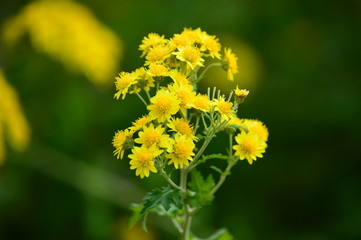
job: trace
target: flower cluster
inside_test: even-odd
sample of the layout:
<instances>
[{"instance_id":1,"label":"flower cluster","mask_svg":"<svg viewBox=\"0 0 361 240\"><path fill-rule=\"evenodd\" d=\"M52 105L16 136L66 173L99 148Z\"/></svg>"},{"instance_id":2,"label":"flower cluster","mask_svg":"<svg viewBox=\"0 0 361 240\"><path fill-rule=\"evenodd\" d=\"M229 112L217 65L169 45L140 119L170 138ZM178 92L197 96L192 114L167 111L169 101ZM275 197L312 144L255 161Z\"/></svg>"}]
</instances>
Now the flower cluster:
<instances>
[{"instance_id":1,"label":"flower cluster","mask_svg":"<svg viewBox=\"0 0 361 240\"><path fill-rule=\"evenodd\" d=\"M185 28L180 34L176 34L170 39L155 33L151 33L143 39L139 47L145 62L143 66L131 72L121 72L115 81L116 91L114 97L123 99L129 94L136 94L146 106L148 113L133 122L129 128L116 132L112 142L115 149L114 154L119 158L123 158L125 151L129 151L130 168L136 170L135 174L141 178L148 177L151 172L164 172L165 165L172 165L177 169L190 168L196 165L204 150L216 133L223 131L233 136L239 131L235 137L236 143L233 147L235 154L229 149L231 155L236 159L247 159L250 164L264 153L267 146L268 130L259 120L239 119L236 114L238 106L248 96L248 91L236 88L227 98L215 89L208 89L207 93L197 93L197 84L205 75L209 68L218 66L226 70L228 80L233 81L235 75L238 71L237 58L230 48L224 48L223 53L221 45L216 37L208 34L200 29L193 29ZM208 58L217 62L207 65ZM203 141L200 147L195 146Z\"/></svg>"}]
</instances>

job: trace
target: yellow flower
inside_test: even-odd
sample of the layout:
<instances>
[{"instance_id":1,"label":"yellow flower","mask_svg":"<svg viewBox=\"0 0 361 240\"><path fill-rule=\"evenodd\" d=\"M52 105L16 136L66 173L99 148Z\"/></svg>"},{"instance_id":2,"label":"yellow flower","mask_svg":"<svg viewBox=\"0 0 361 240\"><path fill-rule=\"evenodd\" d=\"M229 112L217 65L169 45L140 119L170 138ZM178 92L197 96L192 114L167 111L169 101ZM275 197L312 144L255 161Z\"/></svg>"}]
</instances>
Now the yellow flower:
<instances>
[{"instance_id":1,"label":"yellow flower","mask_svg":"<svg viewBox=\"0 0 361 240\"><path fill-rule=\"evenodd\" d=\"M168 76L169 74L169 69L165 66L163 64L151 63L147 72L150 76L154 77L161 76Z\"/></svg>"},{"instance_id":2,"label":"yellow flower","mask_svg":"<svg viewBox=\"0 0 361 240\"><path fill-rule=\"evenodd\" d=\"M178 112L180 108L180 100L178 100L176 95L168 90L164 89L160 89L156 94L155 96L151 98L151 102L152 104L147 107L149 111L150 109L149 115L151 119L156 119L160 122L163 122L169 119L170 117Z\"/></svg>"},{"instance_id":3,"label":"yellow flower","mask_svg":"<svg viewBox=\"0 0 361 240\"><path fill-rule=\"evenodd\" d=\"M141 129L145 126L151 121L148 116L142 116L132 123L133 126L128 129L130 129L135 132L136 131L140 130Z\"/></svg>"},{"instance_id":4,"label":"yellow flower","mask_svg":"<svg viewBox=\"0 0 361 240\"><path fill-rule=\"evenodd\" d=\"M247 133L243 131L235 137L236 141L238 144L233 146L233 149L236 150L235 155L239 156L241 161L242 160L247 159L248 163L250 164L258 158L262 158L264 153L267 146L266 142L260 139L256 133L252 132Z\"/></svg>"},{"instance_id":5,"label":"yellow flower","mask_svg":"<svg viewBox=\"0 0 361 240\"><path fill-rule=\"evenodd\" d=\"M164 135L165 129L160 125L155 128L154 127L151 123L149 127L144 126L142 131L139 132L139 138L133 140L137 143L142 144L146 147L149 148L154 145L157 147L163 148L167 148L169 143L169 135L165 134Z\"/></svg>"},{"instance_id":6,"label":"yellow flower","mask_svg":"<svg viewBox=\"0 0 361 240\"><path fill-rule=\"evenodd\" d=\"M220 44L218 39L214 36L211 36L205 33L205 32L201 35L202 39L202 45L201 50L204 51L208 51L209 55L213 58L216 58L220 59L221 57L220 51L221 49L221 44Z\"/></svg>"},{"instance_id":7,"label":"yellow flower","mask_svg":"<svg viewBox=\"0 0 361 240\"><path fill-rule=\"evenodd\" d=\"M226 124L226 126L233 125L243 126L242 125L243 121L236 116L232 117Z\"/></svg>"},{"instance_id":8,"label":"yellow flower","mask_svg":"<svg viewBox=\"0 0 361 240\"><path fill-rule=\"evenodd\" d=\"M169 123L166 125L172 130L170 131L174 131L180 134L192 139L192 140L197 141L197 137L194 136L194 131L193 127L188 123L190 122L182 118L174 118L176 119L171 119Z\"/></svg>"},{"instance_id":9,"label":"yellow flower","mask_svg":"<svg viewBox=\"0 0 361 240\"><path fill-rule=\"evenodd\" d=\"M180 47L177 52L173 53L177 58L178 59L183 62L186 62L187 66L191 68L193 70L195 67L200 66L204 66L203 64L204 60L201 56L201 53L199 49L193 46L188 46L184 47Z\"/></svg>"},{"instance_id":10,"label":"yellow flower","mask_svg":"<svg viewBox=\"0 0 361 240\"><path fill-rule=\"evenodd\" d=\"M178 71L174 69L170 72L170 76L175 83L179 84L188 85L189 83L188 76L183 74Z\"/></svg>"},{"instance_id":11,"label":"yellow flower","mask_svg":"<svg viewBox=\"0 0 361 240\"><path fill-rule=\"evenodd\" d=\"M74 70L84 74L90 80L96 84L103 85L109 84L111 77L116 73L122 53L122 43L115 33L105 25L98 21L90 10L76 1L32 1L15 17L9 20L5 26L4 38L7 43L12 44L16 44L23 35L27 34L33 46L39 51L49 55L52 58L60 62L73 72Z\"/></svg>"},{"instance_id":12,"label":"yellow flower","mask_svg":"<svg viewBox=\"0 0 361 240\"><path fill-rule=\"evenodd\" d=\"M157 62L158 63L162 62L171 55L172 50L169 45L157 45L149 49L149 51L146 56L146 65L148 65L151 63Z\"/></svg>"},{"instance_id":13,"label":"yellow flower","mask_svg":"<svg viewBox=\"0 0 361 240\"><path fill-rule=\"evenodd\" d=\"M180 34L182 35L189 39L193 42L200 44L202 43L201 33L202 35L202 33L200 28L194 29L194 30L190 28L184 28L183 32Z\"/></svg>"},{"instance_id":14,"label":"yellow flower","mask_svg":"<svg viewBox=\"0 0 361 240\"><path fill-rule=\"evenodd\" d=\"M5 159L5 137L6 135L10 145L14 150L19 151L24 151L28 145L30 140L31 130L27 121L25 117L17 95L16 91L10 86L6 80L4 74L0 68L0 132L0 164L1 166Z\"/></svg>"},{"instance_id":15,"label":"yellow flower","mask_svg":"<svg viewBox=\"0 0 361 240\"><path fill-rule=\"evenodd\" d=\"M124 99L127 93L132 93L135 91L130 89L131 86L135 86L137 83L139 78L137 74L135 72L129 73L125 72L121 72L118 77L115 78L116 80L115 84L117 92L116 93L114 96L116 99L119 99L120 95L124 95L122 97L122 99Z\"/></svg>"},{"instance_id":16,"label":"yellow flower","mask_svg":"<svg viewBox=\"0 0 361 240\"><path fill-rule=\"evenodd\" d=\"M193 86L188 84L181 84L173 83L175 84L170 84L168 85L168 89L177 96L177 98L181 101L180 106L183 107L189 108L187 105L191 102L193 98L196 94L193 90Z\"/></svg>"},{"instance_id":17,"label":"yellow flower","mask_svg":"<svg viewBox=\"0 0 361 240\"><path fill-rule=\"evenodd\" d=\"M194 156L193 149L195 148L195 144L193 143L192 139L187 137L184 135L176 135L174 139L171 139L171 147L167 150L169 154L167 156L170 160L168 164L170 164L169 165L173 163L176 169L181 168L183 168L184 165L187 166L189 165L189 161L193 160L192 156Z\"/></svg>"},{"instance_id":18,"label":"yellow flower","mask_svg":"<svg viewBox=\"0 0 361 240\"><path fill-rule=\"evenodd\" d=\"M230 48L225 48L225 54L224 58L225 62L225 68L227 71L227 76L230 81L234 81L234 74L238 73L238 67L237 62L238 58L236 56L232 51Z\"/></svg>"},{"instance_id":19,"label":"yellow flower","mask_svg":"<svg viewBox=\"0 0 361 240\"><path fill-rule=\"evenodd\" d=\"M130 164L130 169L136 169L136 176L140 176L141 178L148 177L150 172L150 171L155 173L158 171L157 170L154 165L154 158L155 158L161 154L162 152L161 150L157 149L155 145L149 148L143 145L144 146L139 147L135 147L132 149L132 153L127 156L131 159Z\"/></svg>"},{"instance_id":20,"label":"yellow flower","mask_svg":"<svg viewBox=\"0 0 361 240\"><path fill-rule=\"evenodd\" d=\"M174 46L174 48L189 46L193 44L193 41L185 35L183 34L174 34L173 38L170 41L170 45Z\"/></svg>"},{"instance_id":21,"label":"yellow flower","mask_svg":"<svg viewBox=\"0 0 361 240\"><path fill-rule=\"evenodd\" d=\"M263 141L267 141L268 139L269 133L267 128L261 121L253 119L242 119L242 121L243 121L241 125L248 129L249 132L253 132L257 134L259 138Z\"/></svg>"},{"instance_id":22,"label":"yellow flower","mask_svg":"<svg viewBox=\"0 0 361 240\"><path fill-rule=\"evenodd\" d=\"M135 87L134 91L140 92L143 88L145 91L149 91L151 87L154 87L154 80L147 72L144 67L143 67L136 69L134 72L135 75L137 75L138 79L137 83Z\"/></svg>"},{"instance_id":23,"label":"yellow flower","mask_svg":"<svg viewBox=\"0 0 361 240\"><path fill-rule=\"evenodd\" d=\"M224 97L220 97L217 101L217 99L214 100L215 107L215 111L217 111L221 116L221 122L226 121L230 119L234 116L234 111L232 108L233 104L230 102L225 101Z\"/></svg>"},{"instance_id":24,"label":"yellow flower","mask_svg":"<svg viewBox=\"0 0 361 240\"><path fill-rule=\"evenodd\" d=\"M162 45L168 42L166 41L168 40L164 39L164 38L163 34L161 37L159 34L155 33L149 33L148 36L143 38L142 43L139 47L139 50L144 52L143 53L142 56L146 55L147 52L148 54L149 49L153 47L158 45Z\"/></svg>"},{"instance_id":25,"label":"yellow flower","mask_svg":"<svg viewBox=\"0 0 361 240\"><path fill-rule=\"evenodd\" d=\"M244 89L239 89L237 84L235 91L234 89L234 91L236 98L244 99L244 98L248 96L249 92L248 90Z\"/></svg>"},{"instance_id":26,"label":"yellow flower","mask_svg":"<svg viewBox=\"0 0 361 240\"><path fill-rule=\"evenodd\" d=\"M191 107L204 112L209 112L211 109L211 102L208 97L207 95L201 94L199 93L194 97L189 105L189 107Z\"/></svg>"},{"instance_id":27,"label":"yellow flower","mask_svg":"<svg viewBox=\"0 0 361 240\"><path fill-rule=\"evenodd\" d=\"M120 130L116 132L113 138L112 144L115 148L114 153L115 157L116 155L119 160L119 158L122 159L124 154L124 151L131 148L133 144L132 135L133 137L133 131L127 129L125 130Z\"/></svg>"}]
</instances>

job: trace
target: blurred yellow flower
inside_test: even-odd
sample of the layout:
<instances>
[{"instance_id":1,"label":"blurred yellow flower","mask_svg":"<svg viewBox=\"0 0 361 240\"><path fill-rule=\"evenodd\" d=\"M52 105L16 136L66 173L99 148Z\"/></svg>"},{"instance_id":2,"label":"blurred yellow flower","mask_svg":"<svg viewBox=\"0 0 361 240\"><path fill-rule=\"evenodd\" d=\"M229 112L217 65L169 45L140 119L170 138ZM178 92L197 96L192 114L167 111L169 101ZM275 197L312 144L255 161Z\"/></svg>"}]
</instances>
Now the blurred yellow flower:
<instances>
[{"instance_id":1,"label":"blurred yellow flower","mask_svg":"<svg viewBox=\"0 0 361 240\"><path fill-rule=\"evenodd\" d=\"M96 84L101 85L106 85L111 83L112 76L116 73L122 52L122 47L121 42L114 32L98 21L92 13L85 7L77 3L67 0L43 1L35 1L27 5L18 15L11 19L5 24L4 33L4 39L7 44L12 45L19 41L20 37L28 32L31 41L36 49L49 55L54 59L59 61L69 69L83 73L88 78Z\"/></svg>"},{"instance_id":2,"label":"blurred yellow flower","mask_svg":"<svg viewBox=\"0 0 361 240\"><path fill-rule=\"evenodd\" d=\"M237 62L238 58L237 57L232 51L230 48L225 48L224 52L225 52L224 58L225 60L225 67L227 71L227 74L228 80L233 81L234 81L234 74L238 73L238 67Z\"/></svg>"},{"instance_id":3,"label":"blurred yellow flower","mask_svg":"<svg viewBox=\"0 0 361 240\"><path fill-rule=\"evenodd\" d=\"M1 69L0 70L0 130L0 165L4 162L5 158L5 149L4 145L5 141L4 138L6 132L8 137L9 142L12 148L17 151L23 151L27 146L29 142L30 136L30 129L27 120L26 120L16 94L15 90L7 83L4 75Z\"/></svg>"}]
</instances>

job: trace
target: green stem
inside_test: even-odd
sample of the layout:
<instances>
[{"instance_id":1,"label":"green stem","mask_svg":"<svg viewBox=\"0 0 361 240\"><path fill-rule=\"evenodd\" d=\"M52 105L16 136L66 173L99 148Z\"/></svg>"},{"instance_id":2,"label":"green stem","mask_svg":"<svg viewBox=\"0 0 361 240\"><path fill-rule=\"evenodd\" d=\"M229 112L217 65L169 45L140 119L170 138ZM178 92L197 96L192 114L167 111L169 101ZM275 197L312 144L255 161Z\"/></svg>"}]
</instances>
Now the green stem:
<instances>
[{"instance_id":1,"label":"green stem","mask_svg":"<svg viewBox=\"0 0 361 240\"><path fill-rule=\"evenodd\" d=\"M148 105L144 99L139 93L135 91L135 93L145 105L147 108Z\"/></svg>"},{"instance_id":2,"label":"green stem","mask_svg":"<svg viewBox=\"0 0 361 240\"><path fill-rule=\"evenodd\" d=\"M166 173L163 169L164 168L159 167L158 169L160 173L172 187L178 190L181 190L181 187L174 183L172 180Z\"/></svg>"},{"instance_id":3,"label":"green stem","mask_svg":"<svg viewBox=\"0 0 361 240\"><path fill-rule=\"evenodd\" d=\"M147 96L149 100L150 101L151 101L151 97L149 93L149 91L145 91Z\"/></svg>"},{"instance_id":4,"label":"green stem","mask_svg":"<svg viewBox=\"0 0 361 240\"><path fill-rule=\"evenodd\" d=\"M203 71L200 75L196 80L196 84L198 82L203 78L204 78L205 74L210 68L218 66L222 66L222 64L220 63L212 63L214 64L209 64Z\"/></svg>"}]
</instances>

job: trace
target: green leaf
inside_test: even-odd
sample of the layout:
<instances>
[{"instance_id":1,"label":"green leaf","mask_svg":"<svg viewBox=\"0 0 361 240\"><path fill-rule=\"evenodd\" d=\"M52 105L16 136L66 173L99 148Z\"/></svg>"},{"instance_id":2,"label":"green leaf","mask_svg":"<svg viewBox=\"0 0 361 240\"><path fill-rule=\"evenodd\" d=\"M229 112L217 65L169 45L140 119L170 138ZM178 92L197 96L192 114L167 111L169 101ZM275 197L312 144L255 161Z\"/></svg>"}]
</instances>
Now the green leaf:
<instances>
[{"instance_id":1,"label":"green leaf","mask_svg":"<svg viewBox=\"0 0 361 240\"><path fill-rule=\"evenodd\" d=\"M149 212L152 211L158 213L159 210L159 215L169 214L172 212L169 210L175 211L174 208L178 209L182 209L182 205L181 196L179 192L169 186L165 187L159 188L153 190L146 194L143 200L142 208L139 213L143 217L142 226L145 231L147 231L146 224L146 219Z\"/></svg>"},{"instance_id":2,"label":"green leaf","mask_svg":"<svg viewBox=\"0 0 361 240\"><path fill-rule=\"evenodd\" d=\"M192 198L191 196L191 201L192 205L199 207L203 206L209 203L213 200L213 196L211 195L212 196L208 195L215 185L214 179L213 179L212 175L207 175L209 176L205 179L204 179L201 173L195 169L194 168L191 172L191 180L188 185L189 185L190 190L196 193Z\"/></svg>"}]
</instances>

